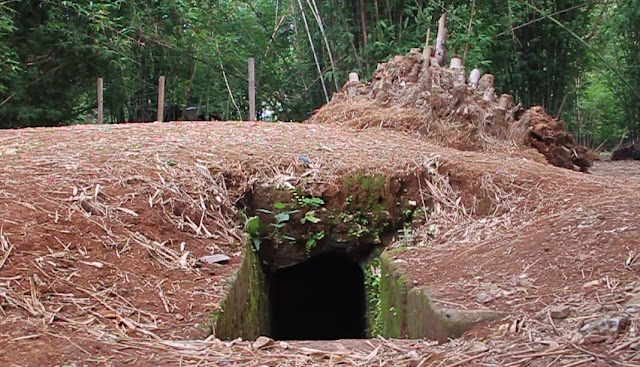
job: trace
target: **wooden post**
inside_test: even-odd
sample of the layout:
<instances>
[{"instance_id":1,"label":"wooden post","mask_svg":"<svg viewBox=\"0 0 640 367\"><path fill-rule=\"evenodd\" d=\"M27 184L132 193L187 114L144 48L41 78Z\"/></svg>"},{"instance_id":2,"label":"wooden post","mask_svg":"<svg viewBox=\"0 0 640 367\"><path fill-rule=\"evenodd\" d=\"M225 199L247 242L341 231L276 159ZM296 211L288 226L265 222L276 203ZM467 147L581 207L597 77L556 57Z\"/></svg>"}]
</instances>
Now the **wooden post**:
<instances>
[{"instance_id":1,"label":"wooden post","mask_svg":"<svg viewBox=\"0 0 640 367\"><path fill-rule=\"evenodd\" d=\"M483 100L489 102L494 102L495 100L495 92L494 88L490 87L484 91L484 93Z\"/></svg>"},{"instance_id":2,"label":"wooden post","mask_svg":"<svg viewBox=\"0 0 640 367\"><path fill-rule=\"evenodd\" d=\"M430 29L427 29L427 33L426 37L425 46L423 50L423 55L422 57L424 63L425 61L428 63L429 63L432 53L432 51L429 45L430 39Z\"/></svg>"},{"instance_id":3,"label":"wooden post","mask_svg":"<svg viewBox=\"0 0 640 367\"><path fill-rule=\"evenodd\" d=\"M162 122L164 119L164 108L165 86L165 76L160 76L159 78L158 93L158 101L157 118L156 122Z\"/></svg>"},{"instance_id":4,"label":"wooden post","mask_svg":"<svg viewBox=\"0 0 640 367\"><path fill-rule=\"evenodd\" d=\"M457 57L453 57L450 62L450 69L462 69L462 59L461 59Z\"/></svg>"},{"instance_id":5,"label":"wooden post","mask_svg":"<svg viewBox=\"0 0 640 367\"><path fill-rule=\"evenodd\" d=\"M357 73L353 72L349 74L349 80L347 86L347 95L350 97L355 97L357 94L359 82L359 76Z\"/></svg>"},{"instance_id":6,"label":"wooden post","mask_svg":"<svg viewBox=\"0 0 640 367\"><path fill-rule=\"evenodd\" d=\"M428 68L431 64L431 60L433 55L433 49L430 47L426 47L424 51L423 52L423 70Z\"/></svg>"},{"instance_id":7,"label":"wooden post","mask_svg":"<svg viewBox=\"0 0 640 367\"><path fill-rule=\"evenodd\" d=\"M249 58L248 62L249 84L249 103L250 107L249 120L252 121L256 121L256 117L255 86L255 58Z\"/></svg>"},{"instance_id":8,"label":"wooden post","mask_svg":"<svg viewBox=\"0 0 640 367\"><path fill-rule=\"evenodd\" d=\"M472 89L474 89L474 90L478 88L478 86L481 74L480 70L476 68L472 70L469 79L469 83Z\"/></svg>"},{"instance_id":9,"label":"wooden post","mask_svg":"<svg viewBox=\"0 0 640 367\"><path fill-rule=\"evenodd\" d=\"M446 19L446 13L443 13L440 18L436 43L435 55L439 66L445 66L446 62L446 42L447 38Z\"/></svg>"},{"instance_id":10,"label":"wooden post","mask_svg":"<svg viewBox=\"0 0 640 367\"><path fill-rule=\"evenodd\" d=\"M512 103L512 96L508 94L502 94L502 95L499 101L499 108L506 110L509 109Z\"/></svg>"},{"instance_id":11,"label":"wooden post","mask_svg":"<svg viewBox=\"0 0 640 367\"><path fill-rule=\"evenodd\" d=\"M97 85L97 100L98 104L97 109L98 107L97 116L97 124L103 124L103 78L98 78Z\"/></svg>"},{"instance_id":12,"label":"wooden post","mask_svg":"<svg viewBox=\"0 0 640 367\"><path fill-rule=\"evenodd\" d=\"M454 80L454 87L456 87L465 86L466 76L464 69L460 68L456 68L457 76L457 78L458 79Z\"/></svg>"},{"instance_id":13,"label":"wooden post","mask_svg":"<svg viewBox=\"0 0 640 367\"><path fill-rule=\"evenodd\" d=\"M490 74L485 74L480 78L479 83L479 89L480 91L484 91L488 89L489 88L493 88L494 86L494 76Z\"/></svg>"}]
</instances>

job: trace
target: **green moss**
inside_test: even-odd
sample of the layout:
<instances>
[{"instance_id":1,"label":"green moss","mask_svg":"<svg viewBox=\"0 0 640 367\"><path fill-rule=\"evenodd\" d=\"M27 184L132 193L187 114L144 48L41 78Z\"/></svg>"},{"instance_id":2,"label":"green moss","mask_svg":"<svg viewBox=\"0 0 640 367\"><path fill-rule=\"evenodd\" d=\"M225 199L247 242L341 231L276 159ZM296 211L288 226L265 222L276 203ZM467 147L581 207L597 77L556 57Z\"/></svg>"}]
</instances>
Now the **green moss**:
<instances>
[{"instance_id":1,"label":"green moss","mask_svg":"<svg viewBox=\"0 0 640 367\"><path fill-rule=\"evenodd\" d=\"M257 256L250 245L247 245L243 264L234 277L225 298L220 304L220 310L211 315L211 319L217 337L224 340L234 339L240 337L244 339L254 339L261 335L267 334L268 321L267 316L267 301L264 275L259 265Z\"/></svg>"},{"instance_id":2,"label":"green moss","mask_svg":"<svg viewBox=\"0 0 640 367\"><path fill-rule=\"evenodd\" d=\"M382 332L383 336L393 338L405 338L407 335L406 306L407 294L410 288L405 275L400 273L392 257L392 252L386 252L381 257L381 272L380 295L380 310L382 317Z\"/></svg>"},{"instance_id":3,"label":"green moss","mask_svg":"<svg viewBox=\"0 0 640 367\"><path fill-rule=\"evenodd\" d=\"M385 210L385 205L379 201L385 201L385 185L387 177L382 174L371 175L361 174L354 174L356 175L346 176L343 180L343 186L350 199L348 203L349 209L353 210L357 208L365 212L380 212Z\"/></svg>"},{"instance_id":4,"label":"green moss","mask_svg":"<svg viewBox=\"0 0 640 367\"><path fill-rule=\"evenodd\" d=\"M394 261L392 256L405 250L396 249L382 254L381 259L380 306L379 310L382 320L382 336L392 338L430 339L445 342L452 338L459 337L479 323L496 320L504 316L504 314L486 309L476 310L442 309L434 305L428 288L422 287L413 287Z\"/></svg>"}]
</instances>

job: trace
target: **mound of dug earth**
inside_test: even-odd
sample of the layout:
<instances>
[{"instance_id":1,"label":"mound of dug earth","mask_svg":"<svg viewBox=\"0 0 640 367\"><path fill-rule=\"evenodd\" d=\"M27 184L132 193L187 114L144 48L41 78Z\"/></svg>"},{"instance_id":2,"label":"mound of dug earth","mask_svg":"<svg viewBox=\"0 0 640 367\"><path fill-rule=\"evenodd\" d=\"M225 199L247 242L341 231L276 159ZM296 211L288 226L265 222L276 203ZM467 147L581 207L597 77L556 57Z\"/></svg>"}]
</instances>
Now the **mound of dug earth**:
<instances>
[{"instance_id":1,"label":"mound of dug earth","mask_svg":"<svg viewBox=\"0 0 640 367\"><path fill-rule=\"evenodd\" d=\"M341 92L334 95L332 101L317 111L307 122L321 124L336 124L360 128L387 128L418 133L421 137L439 145L469 151L493 151L519 155L537 161L547 161L555 166L587 172L593 161L593 157L586 148L575 144L572 135L564 129L563 123L546 114L541 107L535 107L527 111L520 105L514 105L510 95L495 96L493 75L486 74L481 77L479 69L473 69L468 78L464 67L441 67L424 60L420 49L414 49L405 56L396 56L386 63L379 65L370 82L361 83L354 74ZM452 66L460 64L452 60Z\"/></svg>"},{"instance_id":2,"label":"mound of dug earth","mask_svg":"<svg viewBox=\"0 0 640 367\"><path fill-rule=\"evenodd\" d=\"M596 156L583 146L576 144L571 133L565 130L563 121L554 119L544 112L543 108L539 106L535 106L524 113L521 119L518 123L519 128L523 131L524 141L526 144L533 147L543 154L550 163L556 166L571 169L578 167L582 172L586 172L593 162Z\"/></svg>"},{"instance_id":3,"label":"mound of dug earth","mask_svg":"<svg viewBox=\"0 0 640 367\"><path fill-rule=\"evenodd\" d=\"M614 150L611 156L611 161L634 160L640 160L640 149L633 143L630 144L626 144L621 146Z\"/></svg>"}]
</instances>

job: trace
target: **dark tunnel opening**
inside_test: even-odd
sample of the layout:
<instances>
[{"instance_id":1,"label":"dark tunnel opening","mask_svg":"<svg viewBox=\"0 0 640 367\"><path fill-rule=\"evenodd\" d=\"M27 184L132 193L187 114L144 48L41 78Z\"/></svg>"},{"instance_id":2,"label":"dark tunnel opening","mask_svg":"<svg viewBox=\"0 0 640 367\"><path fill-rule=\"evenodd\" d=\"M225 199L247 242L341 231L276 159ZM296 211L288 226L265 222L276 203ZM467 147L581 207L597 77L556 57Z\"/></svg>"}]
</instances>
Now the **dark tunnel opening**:
<instances>
[{"instance_id":1,"label":"dark tunnel opening","mask_svg":"<svg viewBox=\"0 0 640 367\"><path fill-rule=\"evenodd\" d=\"M364 272L358 263L339 255L319 255L303 263L271 273L268 279L271 336L277 340L329 340L366 338L366 296Z\"/></svg>"}]
</instances>

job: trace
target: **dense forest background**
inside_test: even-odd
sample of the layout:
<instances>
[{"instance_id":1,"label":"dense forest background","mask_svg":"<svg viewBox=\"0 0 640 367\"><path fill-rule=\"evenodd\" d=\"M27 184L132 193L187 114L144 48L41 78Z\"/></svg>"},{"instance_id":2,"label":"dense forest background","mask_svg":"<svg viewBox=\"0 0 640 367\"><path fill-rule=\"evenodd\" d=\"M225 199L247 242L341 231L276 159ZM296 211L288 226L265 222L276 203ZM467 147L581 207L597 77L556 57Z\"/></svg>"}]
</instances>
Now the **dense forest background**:
<instances>
[{"instance_id":1,"label":"dense forest background","mask_svg":"<svg viewBox=\"0 0 640 367\"><path fill-rule=\"evenodd\" d=\"M467 0L463 1L423 0L100 0L86 1L0 0L0 128L81 123L95 120L97 77L104 77L106 121L154 121L158 76L167 76L167 102L179 107L172 118L183 119L187 106L199 106L198 117L225 119L247 118L247 58L256 58L257 103L264 119L303 121L345 83L348 73L355 70L365 79L371 75L378 63L424 44L428 27L435 33L440 14L448 12L449 53L463 57L465 64L496 75L497 92L508 92L525 106L542 105L552 114L563 118L578 137L586 145L615 144L625 135L636 140L640 135L640 67L640 0L569 1L565 0Z\"/></svg>"}]
</instances>

